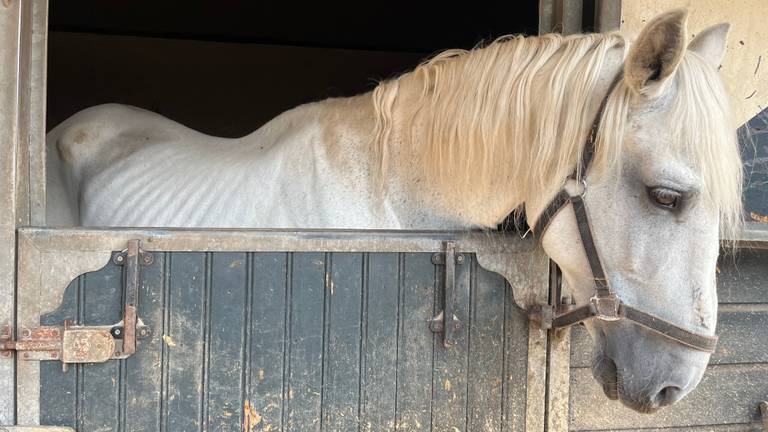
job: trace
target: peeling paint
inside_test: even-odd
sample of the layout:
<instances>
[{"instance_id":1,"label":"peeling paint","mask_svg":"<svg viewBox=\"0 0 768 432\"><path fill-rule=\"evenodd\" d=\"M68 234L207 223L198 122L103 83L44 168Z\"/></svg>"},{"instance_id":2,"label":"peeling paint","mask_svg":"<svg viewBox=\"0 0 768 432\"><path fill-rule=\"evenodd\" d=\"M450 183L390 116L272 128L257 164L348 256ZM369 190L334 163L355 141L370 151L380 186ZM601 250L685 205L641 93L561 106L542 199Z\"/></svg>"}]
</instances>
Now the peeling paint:
<instances>
[{"instance_id":1,"label":"peeling paint","mask_svg":"<svg viewBox=\"0 0 768 432\"><path fill-rule=\"evenodd\" d=\"M325 282L326 288L331 292L329 293L333 296L335 293L335 285L333 280L330 274L326 272L325 278Z\"/></svg>"},{"instance_id":2,"label":"peeling paint","mask_svg":"<svg viewBox=\"0 0 768 432\"><path fill-rule=\"evenodd\" d=\"M766 104L766 92L768 85L765 68L760 67L762 57L768 55L768 28L764 24L765 0L730 0L725 7L723 0L698 0L694 2L690 0L656 0L652 1L622 1L622 32L637 34L648 19L667 10L680 7L687 7L690 11L688 26L689 30L698 32L709 26L723 22L729 22L731 26L729 33L725 57L722 62L721 73L732 95L747 95L754 90L757 97L744 98L734 98L732 108L734 113L735 127L740 126L761 111ZM750 76L749 71L754 71Z\"/></svg>"},{"instance_id":3,"label":"peeling paint","mask_svg":"<svg viewBox=\"0 0 768 432\"><path fill-rule=\"evenodd\" d=\"M162 338L168 347L176 347L176 345L171 336L167 335L163 335Z\"/></svg>"},{"instance_id":4,"label":"peeling paint","mask_svg":"<svg viewBox=\"0 0 768 432\"><path fill-rule=\"evenodd\" d=\"M243 419L243 432L252 432L259 423L261 423L262 417L255 409L251 404L249 400L246 399L244 403Z\"/></svg>"},{"instance_id":5,"label":"peeling paint","mask_svg":"<svg viewBox=\"0 0 768 432\"><path fill-rule=\"evenodd\" d=\"M768 223L768 215L763 215L756 212L750 212L750 218L758 222L763 222Z\"/></svg>"}]
</instances>

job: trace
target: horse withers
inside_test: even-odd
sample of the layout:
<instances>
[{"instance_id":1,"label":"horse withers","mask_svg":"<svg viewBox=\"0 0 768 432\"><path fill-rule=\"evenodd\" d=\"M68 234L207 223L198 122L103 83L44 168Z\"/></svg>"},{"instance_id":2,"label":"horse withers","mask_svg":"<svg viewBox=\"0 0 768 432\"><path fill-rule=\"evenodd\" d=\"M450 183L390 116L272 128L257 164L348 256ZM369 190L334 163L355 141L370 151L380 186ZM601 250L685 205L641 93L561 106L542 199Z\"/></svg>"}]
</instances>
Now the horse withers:
<instances>
[{"instance_id":1,"label":"horse withers","mask_svg":"<svg viewBox=\"0 0 768 432\"><path fill-rule=\"evenodd\" d=\"M741 198L741 165L722 80L717 70L724 52L727 24L703 30L688 44L687 11L675 9L650 21L633 43L618 33L535 37L509 36L472 51L452 50L440 54L398 78L380 83L372 93L303 105L282 114L248 136L232 140L206 136L153 113L127 106L103 105L80 111L48 134L48 221L49 225L254 228L465 229L493 227L523 204L532 227L571 176L587 185L582 200L590 216L589 226L608 286L621 301L691 333L709 337L715 334L717 311L715 270L720 234L738 229ZM594 374L608 395L639 411L649 412L677 401L699 384L710 355L627 320L592 320L585 323L595 343ZM559 265L578 306L589 304L596 283L573 211L554 213L541 240L545 252ZM580 161L588 140L595 145L589 168Z\"/></svg>"}]
</instances>

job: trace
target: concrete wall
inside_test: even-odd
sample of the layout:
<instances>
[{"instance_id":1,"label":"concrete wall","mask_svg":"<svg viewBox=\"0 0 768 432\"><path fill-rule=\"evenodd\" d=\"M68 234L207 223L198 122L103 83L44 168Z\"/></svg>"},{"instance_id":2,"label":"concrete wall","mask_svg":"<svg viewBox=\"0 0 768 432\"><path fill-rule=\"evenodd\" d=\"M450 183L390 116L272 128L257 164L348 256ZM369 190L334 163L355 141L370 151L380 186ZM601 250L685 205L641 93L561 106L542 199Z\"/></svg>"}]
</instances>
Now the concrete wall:
<instances>
[{"instance_id":1,"label":"concrete wall","mask_svg":"<svg viewBox=\"0 0 768 432\"><path fill-rule=\"evenodd\" d=\"M687 6L690 12L689 21L690 37L708 26L728 21L731 25L726 53L721 70L732 93L733 106L737 127L742 125L764 109L768 103L768 26L765 21L768 17L768 2L759 0L623 0L621 30L638 33L645 23L656 15L669 9Z\"/></svg>"}]
</instances>

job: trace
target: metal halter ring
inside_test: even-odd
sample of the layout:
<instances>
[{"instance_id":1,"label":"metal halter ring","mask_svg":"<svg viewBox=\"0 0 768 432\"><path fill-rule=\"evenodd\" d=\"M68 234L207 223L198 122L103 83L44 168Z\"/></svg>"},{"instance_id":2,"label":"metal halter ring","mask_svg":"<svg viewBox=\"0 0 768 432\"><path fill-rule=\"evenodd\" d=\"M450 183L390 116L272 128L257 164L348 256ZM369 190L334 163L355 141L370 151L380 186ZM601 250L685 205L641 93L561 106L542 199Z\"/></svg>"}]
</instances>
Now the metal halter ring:
<instances>
[{"instance_id":1,"label":"metal halter ring","mask_svg":"<svg viewBox=\"0 0 768 432\"><path fill-rule=\"evenodd\" d=\"M570 176L566 181L564 188L572 198L577 196L582 198L585 196L587 189L587 183L584 177L578 180ZM571 195L570 191L568 188L569 182L580 183L581 187L581 191L577 194Z\"/></svg>"}]
</instances>

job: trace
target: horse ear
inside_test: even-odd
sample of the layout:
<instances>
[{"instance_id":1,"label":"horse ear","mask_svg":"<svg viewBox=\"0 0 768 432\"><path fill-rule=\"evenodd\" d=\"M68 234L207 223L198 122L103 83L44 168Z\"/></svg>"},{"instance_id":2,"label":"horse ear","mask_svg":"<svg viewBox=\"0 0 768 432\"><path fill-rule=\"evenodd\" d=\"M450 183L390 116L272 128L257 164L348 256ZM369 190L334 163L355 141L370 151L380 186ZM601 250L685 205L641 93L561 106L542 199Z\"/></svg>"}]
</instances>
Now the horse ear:
<instances>
[{"instance_id":1,"label":"horse ear","mask_svg":"<svg viewBox=\"0 0 768 432\"><path fill-rule=\"evenodd\" d=\"M727 35L730 28L730 23L722 23L710 27L704 30L694 37L688 46L688 50L695 52L702 57L715 68L719 67L725 53Z\"/></svg>"},{"instance_id":2,"label":"horse ear","mask_svg":"<svg viewBox=\"0 0 768 432\"><path fill-rule=\"evenodd\" d=\"M686 49L686 25L688 13L686 9L676 9L657 16L643 28L635 43L631 46L629 54L625 62L625 81L637 93L652 98L660 95L664 88L664 84L674 73L682 59Z\"/></svg>"}]
</instances>

